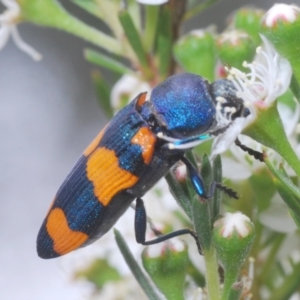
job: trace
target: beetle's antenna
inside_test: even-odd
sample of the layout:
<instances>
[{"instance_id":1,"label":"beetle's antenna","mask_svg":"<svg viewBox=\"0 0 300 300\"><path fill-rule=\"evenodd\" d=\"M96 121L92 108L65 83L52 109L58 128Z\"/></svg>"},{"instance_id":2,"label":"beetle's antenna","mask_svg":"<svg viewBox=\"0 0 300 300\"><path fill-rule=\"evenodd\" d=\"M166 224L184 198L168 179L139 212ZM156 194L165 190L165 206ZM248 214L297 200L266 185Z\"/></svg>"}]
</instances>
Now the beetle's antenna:
<instances>
[{"instance_id":1,"label":"beetle's antenna","mask_svg":"<svg viewBox=\"0 0 300 300\"><path fill-rule=\"evenodd\" d=\"M239 139L238 138L235 140L235 144L239 147L244 151L248 153L248 154L252 156L257 160L262 161L260 162L264 162L264 156L262 152L260 152L248 147L241 143Z\"/></svg>"},{"instance_id":2,"label":"beetle's antenna","mask_svg":"<svg viewBox=\"0 0 300 300\"><path fill-rule=\"evenodd\" d=\"M237 193L237 192L230 188L226 186L221 184L221 183L216 182L216 187L219 189L231 198L238 199L239 199L239 197Z\"/></svg>"}]
</instances>

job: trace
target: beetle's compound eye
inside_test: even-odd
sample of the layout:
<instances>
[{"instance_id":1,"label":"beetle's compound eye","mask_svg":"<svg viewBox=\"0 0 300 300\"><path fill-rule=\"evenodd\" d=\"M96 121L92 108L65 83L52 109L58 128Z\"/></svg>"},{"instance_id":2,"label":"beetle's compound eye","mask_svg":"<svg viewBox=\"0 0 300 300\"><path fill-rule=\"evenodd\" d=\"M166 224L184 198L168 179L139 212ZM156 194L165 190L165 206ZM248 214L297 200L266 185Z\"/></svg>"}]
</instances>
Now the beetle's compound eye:
<instances>
[{"instance_id":1,"label":"beetle's compound eye","mask_svg":"<svg viewBox=\"0 0 300 300\"><path fill-rule=\"evenodd\" d=\"M215 126L216 122L216 112L215 105L210 94L210 84L203 78L194 74L185 73L172 76L153 89L151 96L151 101L153 108L154 115L156 116L158 124L166 130L170 136L178 138L187 137L200 134L206 132Z\"/></svg>"},{"instance_id":2,"label":"beetle's compound eye","mask_svg":"<svg viewBox=\"0 0 300 300\"><path fill-rule=\"evenodd\" d=\"M247 117L250 113L249 109L244 105L244 101L240 98L237 97L237 91L233 84L230 80L226 79L219 79L211 84L211 94L214 102L218 111L220 111L223 116L228 120L233 120L238 117Z\"/></svg>"}]
</instances>

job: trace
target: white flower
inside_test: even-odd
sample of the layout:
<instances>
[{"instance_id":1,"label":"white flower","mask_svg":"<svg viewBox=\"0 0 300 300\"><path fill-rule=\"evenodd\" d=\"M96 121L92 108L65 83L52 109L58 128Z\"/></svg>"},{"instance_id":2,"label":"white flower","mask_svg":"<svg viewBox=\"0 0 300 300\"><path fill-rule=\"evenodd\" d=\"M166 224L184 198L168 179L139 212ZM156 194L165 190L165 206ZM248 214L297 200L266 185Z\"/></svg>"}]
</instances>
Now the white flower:
<instances>
[{"instance_id":1,"label":"white flower","mask_svg":"<svg viewBox=\"0 0 300 300\"><path fill-rule=\"evenodd\" d=\"M300 13L300 8L295 5L291 5L283 4L279 3L281 4L276 4L264 15L262 19L262 23L268 27L274 27L278 21L288 22L289 23L293 23L299 15Z\"/></svg>"},{"instance_id":2,"label":"white flower","mask_svg":"<svg viewBox=\"0 0 300 300\"><path fill-rule=\"evenodd\" d=\"M18 4L15 0L0 0L8 9L0 16L0 51L4 47L7 42L10 35L11 35L18 48L26 53L30 56L37 61L43 57L39 53L21 39L16 25L19 21L20 17L20 8Z\"/></svg>"},{"instance_id":3,"label":"white flower","mask_svg":"<svg viewBox=\"0 0 300 300\"><path fill-rule=\"evenodd\" d=\"M135 98L139 93L146 92L150 92L151 90L150 85L147 83L142 81L136 77L127 74L122 76L118 82L116 83L112 89L111 94L111 105L114 111L115 112L119 111L122 107Z\"/></svg>"},{"instance_id":4,"label":"white flower","mask_svg":"<svg viewBox=\"0 0 300 300\"><path fill-rule=\"evenodd\" d=\"M250 219L245 215L240 212L237 212L233 213L225 213L223 217L214 222L214 228L218 227L222 227L222 229L221 234L223 238L227 238L231 236L236 232L239 236L243 238L247 237L252 230L252 229L253 228L249 227L252 223Z\"/></svg>"},{"instance_id":5,"label":"white flower","mask_svg":"<svg viewBox=\"0 0 300 300\"><path fill-rule=\"evenodd\" d=\"M136 1L142 4L151 5L160 5L168 2L168 0L138 0Z\"/></svg>"},{"instance_id":6,"label":"white flower","mask_svg":"<svg viewBox=\"0 0 300 300\"><path fill-rule=\"evenodd\" d=\"M228 79L231 79L237 90L237 97L242 99L244 103L244 106L248 108L250 113L247 117L239 117L232 121L227 119L228 125L230 121L231 123L228 129L214 140L211 157L213 158L217 155L227 150L241 132L246 127L256 119L257 115L257 110L261 108L267 108L281 95L288 89L291 80L292 70L288 61L277 53L273 46L265 37L261 35L263 43L263 47L258 47L256 57L253 63L244 62L244 67L250 68L250 72L246 74L235 68L228 69L229 75ZM224 122L224 116L220 116L221 112L218 112L218 119L222 122Z\"/></svg>"},{"instance_id":7,"label":"white flower","mask_svg":"<svg viewBox=\"0 0 300 300\"><path fill-rule=\"evenodd\" d=\"M234 144L229 147L231 155L222 157L223 173L223 177L233 180L242 180L247 179L259 169L264 167L264 165L252 156L249 155ZM298 142L298 134L297 129L299 124L298 122L300 115L300 103L294 98L294 106L293 108L281 102L278 103L278 111L282 121L285 132L292 146L298 155L300 154L300 148ZM239 139L242 144L247 146L256 151L261 152L263 151L263 146L248 136L240 135ZM268 151L267 153L270 160L276 162L282 161L281 157L274 151ZM290 166L284 161L282 162L288 174L292 176L294 172Z\"/></svg>"},{"instance_id":8,"label":"white flower","mask_svg":"<svg viewBox=\"0 0 300 300\"><path fill-rule=\"evenodd\" d=\"M296 231L297 227L292 217L286 204L282 200L278 193L277 193L272 197L271 204L267 209L260 213L259 218L260 223L264 225L265 227L269 228L273 231L288 234Z\"/></svg>"}]
</instances>

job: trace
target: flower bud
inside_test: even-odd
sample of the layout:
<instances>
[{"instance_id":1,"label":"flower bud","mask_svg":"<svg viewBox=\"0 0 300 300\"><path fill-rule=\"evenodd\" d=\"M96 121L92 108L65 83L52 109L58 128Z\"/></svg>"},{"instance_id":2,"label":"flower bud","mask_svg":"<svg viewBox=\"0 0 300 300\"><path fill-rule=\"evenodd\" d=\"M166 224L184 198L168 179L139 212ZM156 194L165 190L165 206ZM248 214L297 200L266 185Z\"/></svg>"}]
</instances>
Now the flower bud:
<instances>
[{"instance_id":1,"label":"flower bud","mask_svg":"<svg viewBox=\"0 0 300 300\"><path fill-rule=\"evenodd\" d=\"M243 61L252 61L255 54L255 45L252 39L245 31L239 30L232 30L222 33L218 38L216 42L216 46L219 57L222 62L236 68L243 69Z\"/></svg>"},{"instance_id":2,"label":"flower bud","mask_svg":"<svg viewBox=\"0 0 300 300\"><path fill-rule=\"evenodd\" d=\"M221 218L214 222L213 239L215 247L216 248L218 257L226 273L227 271L235 269L239 271L240 266L244 261L247 256L252 244L255 235L254 230L254 225L248 217L239 212L234 213L227 213Z\"/></svg>"},{"instance_id":3,"label":"flower bud","mask_svg":"<svg viewBox=\"0 0 300 300\"><path fill-rule=\"evenodd\" d=\"M273 44L278 52L284 57L288 59L292 66L294 74L299 83L300 81L300 60L299 51L300 43L299 39L300 25L300 8L295 5L279 4L275 4L270 10L266 12L262 19L261 31Z\"/></svg>"},{"instance_id":4,"label":"flower bud","mask_svg":"<svg viewBox=\"0 0 300 300\"><path fill-rule=\"evenodd\" d=\"M259 37L260 23L261 17L263 16L264 12L263 10L257 9L247 8L243 8L239 10L238 10L235 15L233 21L234 28L242 30L248 33L251 37L254 42L255 46L258 46L261 42L260 35Z\"/></svg>"},{"instance_id":5,"label":"flower bud","mask_svg":"<svg viewBox=\"0 0 300 300\"><path fill-rule=\"evenodd\" d=\"M214 79L214 71L216 59L215 55L215 51L214 38L213 34L207 30L194 30L189 33L181 38L177 43L174 48L174 54L176 59L185 71L194 73L203 76L211 81Z\"/></svg>"},{"instance_id":6,"label":"flower bud","mask_svg":"<svg viewBox=\"0 0 300 300\"><path fill-rule=\"evenodd\" d=\"M177 239L172 239L172 242L168 242L162 243L145 248L142 254L142 260L144 268L152 279L158 289L164 294L167 299L183 300L184 298L183 292L186 273L188 262L188 253L186 245L181 241Z\"/></svg>"}]
</instances>

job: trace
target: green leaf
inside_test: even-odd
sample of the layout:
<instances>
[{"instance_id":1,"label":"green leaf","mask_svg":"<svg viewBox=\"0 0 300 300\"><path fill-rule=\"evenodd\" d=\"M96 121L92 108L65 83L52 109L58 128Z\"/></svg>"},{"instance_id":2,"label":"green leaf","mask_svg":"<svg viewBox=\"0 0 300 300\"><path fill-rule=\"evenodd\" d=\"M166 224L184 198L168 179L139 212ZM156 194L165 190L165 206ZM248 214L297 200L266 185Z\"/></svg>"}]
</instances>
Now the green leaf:
<instances>
[{"instance_id":1,"label":"green leaf","mask_svg":"<svg viewBox=\"0 0 300 300\"><path fill-rule=\"evenodd\" d=\"M282 166L279 171L273 166L268 158L265 159L266 164L273 175L274 177L274 182L282 198L289 208L292 216L295 222L299 229L300 221L300 190L291 180L287 175Z\"/></svg>"},{"instance_id":2,"label":"green leaf","mask_svg":"<svg viewBox=\"0 0 300 300\"><path fill-rule=\"evenodd\" d=\"M74 3L88 12L93 15L102 19L104 18L104 14L100 12L99 7L96 1L92 0L70 0Z\"/></svg>"},{"instance_id":3,"label":"green leaf","mask_svg":"<svg viewBox=\"0 0 300 300\"><path fill-rule=\"evenodd\" d=\"M274 102L270 107L266 108L261 108L257 109L257 116L255 120L243 130L243 134L247 135L262 144L274 150L282 156L287 162L290 166L294 170L298 177L300 177L300 162L286 135L282 122L278 112L277 106L277 102Z\"/></svg>"},{"instance_id":4,"label":"green leaf","mask_svg":"<svg viewBox=\"0 0 300 300\"><path fill-rule=\"evenodd\" d=\"M147 79L150 79L152 76L152 74L148 64L148 59L147 54L143 46L143 44L139 33L135 26L131 17L129 13L125 10L124 10L119 13L119 19L127 38L138 59L141 66L143 72Z\"/></svg>"},{"instance_id":5,"label":"green leaf","mask_svg":"<svg viewBox=\"0 0 300 300\"><path fill-rule=\"evenodd\" d=\"M295 8L293 12L289 12L295 15L295 20L292 21L287 19L276 17L272 23L272 25L266 24L266 18L263 18L261 24L261 33L267 37L272 43L276 49L279 54L289 60L295 76L298 82L300 81L300 57L299 53L300 41L299 37L300 27L300 19L298 11ZM289 7L292 11L293 8Z\"/></svg>"},{"instance_id":6,"label":"green leaf","mask_svg":"<svg viewBox=\"0 0 300 300\"><path fill-rule=\"evenodd\" d=\"M259 35L261 19L264 13L264 11L259 9L255 9L246 7L238 10L235 14L233 21L235 28L244 30L245 31L251 36L254 42L256 48L261 42L261 40Z\"/></svg>"},{"instance_id":7,"label":"green leaf","mask_svg":"<svg viewBox=\"0 0 300 300\"><path fill-rule=\"evenodd\" d=\"M184 20L188 20L194 17L195 17L211 6L215 4L221 0L206 0L197 5L192 6L185 14L184 16ZM194 1L197 3L199 3L199 1Z\"/></svg>"},{"instance_id":8,"label":"green leaf","mask_svg":"<svg viewBox=\"0 0 300 300\"><path fill-rule=\"evenodd\" d=\"M300 101L300 86L298 81L294 75L293 75L291 79L290 88L294 95L298 101L299 103Z\"/></svg>"},{"instance_id":9,"label":"green leaf","mask_svg":"<svg viewBox=\"0 0 300 300\"><path fill-rule=\"evenodd\" d=\"M172 38L171 17L171 13L167 6L163 6L159 17L159 21L157 35L157 51L159 62L159 73L162 80L169 76L169 73L172 60Z\"/></svg>"},{"instance_id":10,"label":"green leaf","mask_svg":"<svg viewBox=\"0 0 300 300\"><path fill-rule=\"evenodd\" d=\"M144 291L147 296L150 300L161 300L161 299L157 293L153 288L151 284L140 267L130 251L125 241L120 233L117 229L114 229L115 238L118 246L127 264L138 282Z\"/></svg>"},{"instance_id":11,"label":"green leaf","mask_svg":"<svg viewBox=\"0 0 300 300\"><path fill-rule=\"evenodd\" d=\"M143 265L145 269L159 290L165 295L167 299L181 300L185 299L183 294L184 290L184 284L186 275L186 271L188 263L188 253L186 245L183 250L179 251L175 250L172 244L167 243L159 256L152 257L147 254L147 248L143 251L142 255L142 259Z\"/></svg>"},{"instance_id":12,"label":"green leaf","mask_svg":"<svg viewBox=\"0 0 300 300\"><path fill-rule=\"evenodd\" d=\"M206 250L210 250L212 245L212 233L211 218L209 204L207 200L200 199L198 195L197 195L193 198L192 203L193 221L195 229L196 232L199 238L201 246L202 246L204 252L204 254Z\"/></svg>"},{"instance_id":13,"label":"green leaf","mask_svg":"<svg viewBox=\"0 0 300 300\"><path fill-rule=\"evenodd\" d=\"M179 183L175 178L171 171L165 176L165 178L169 186L170 191L171 193L174 197L179 205L185 212L190 219L192 219L192 209L189 197L188 196L187 190L182 186L184 184Z\"/></svg>"},{"instance_id":14,"label":"green leaf","mask_svg":"<svg viewBox=\"0 0 300 300\"><path fill-rule=\"evenodd\" d=\"M97 98L99 105L103 110L108 118L110 118L113 116L113 112L112 108L110 104L110 88L109 86L106 82L102 75L99 71L95 71L93 72L92 73L92 77L93 83L95 87Z\"/></svg>"},{"instance_id":15,"label":"green leaf","mask_svg":"<svg viewBox=\"0 0 300 300\"><path fill-rule=\"evenodd\" d=\"M269 299L276 300L290 299L294 292L296 292L299 288L300 267L300 263L297 263L294 267L291 273L288 274L283 277L283 281L279 286L277 285L273 292L269 297Z\"/></svg>"},{"instance_id":16,"label":"green leaf","mask_svg":"<svg viewBox=\"0 0 300 300\"><path fill-rule=\"evenodd\" d=\"M121 74L131 74L132 76L136 76L136 73L125 65L114 59L108 56L94 50L90 49L85 49L84 52L85 59L92 63L99 66L106 68L114 72Z\"/></svg>"},{"instance_id":17,"label":"green leaf","mask_svg":"<svg viewBox=\"0 0 300 300\"><path fill-rule=\"evenodd\" d=\"M222 200L222 192L220 189L216 189L214 194L212 210L212 218L215 219L220 213L220 207ZM222 183L222 165L221 156L219 155L214 159L213 164L213 175L214 181L216 181L218 183Z\"/></svg>"},{"instance_id":18,"label":"green leaf","mask_svg":"<svg viewBox=\"0 0 300 300\"><path fill-rule=\"evenodd\" d=\"M195 30L182 37L174 46L173 49L175 58L185 71L197 74L204 77L210 81L213 81L215 76L216 53L215 48L215 38L213 33L208 30Z\"/></svg>"},{"instance_id":19,"label":"green leaf","mask_svg":"<svg viewBox=\"0 0 300 300\"><path fill-rule=\"evenodd\" d=\"M147 5L145 8L145 21L144 40L144 44L147 51L150 52L153 50L157 30L158 22L159 10L159 6L153 5Z\"/></svg>"},{"instance_id":20,"label":"green leaf","mask_svg":"<svg viewBox=\"0 0 300 300\"><path fill-rule=\"evenodd\" d=\"M113 267L108 264L107 260L106 260L99 258L93 261L90 265L81 270L75 272L75 275L74 275L76 279L84 279L92 283L98 289L102 289L105 284L109 282L113 282L120 281L122 278L118 271Z\"/></svg>"}]
</instances>

